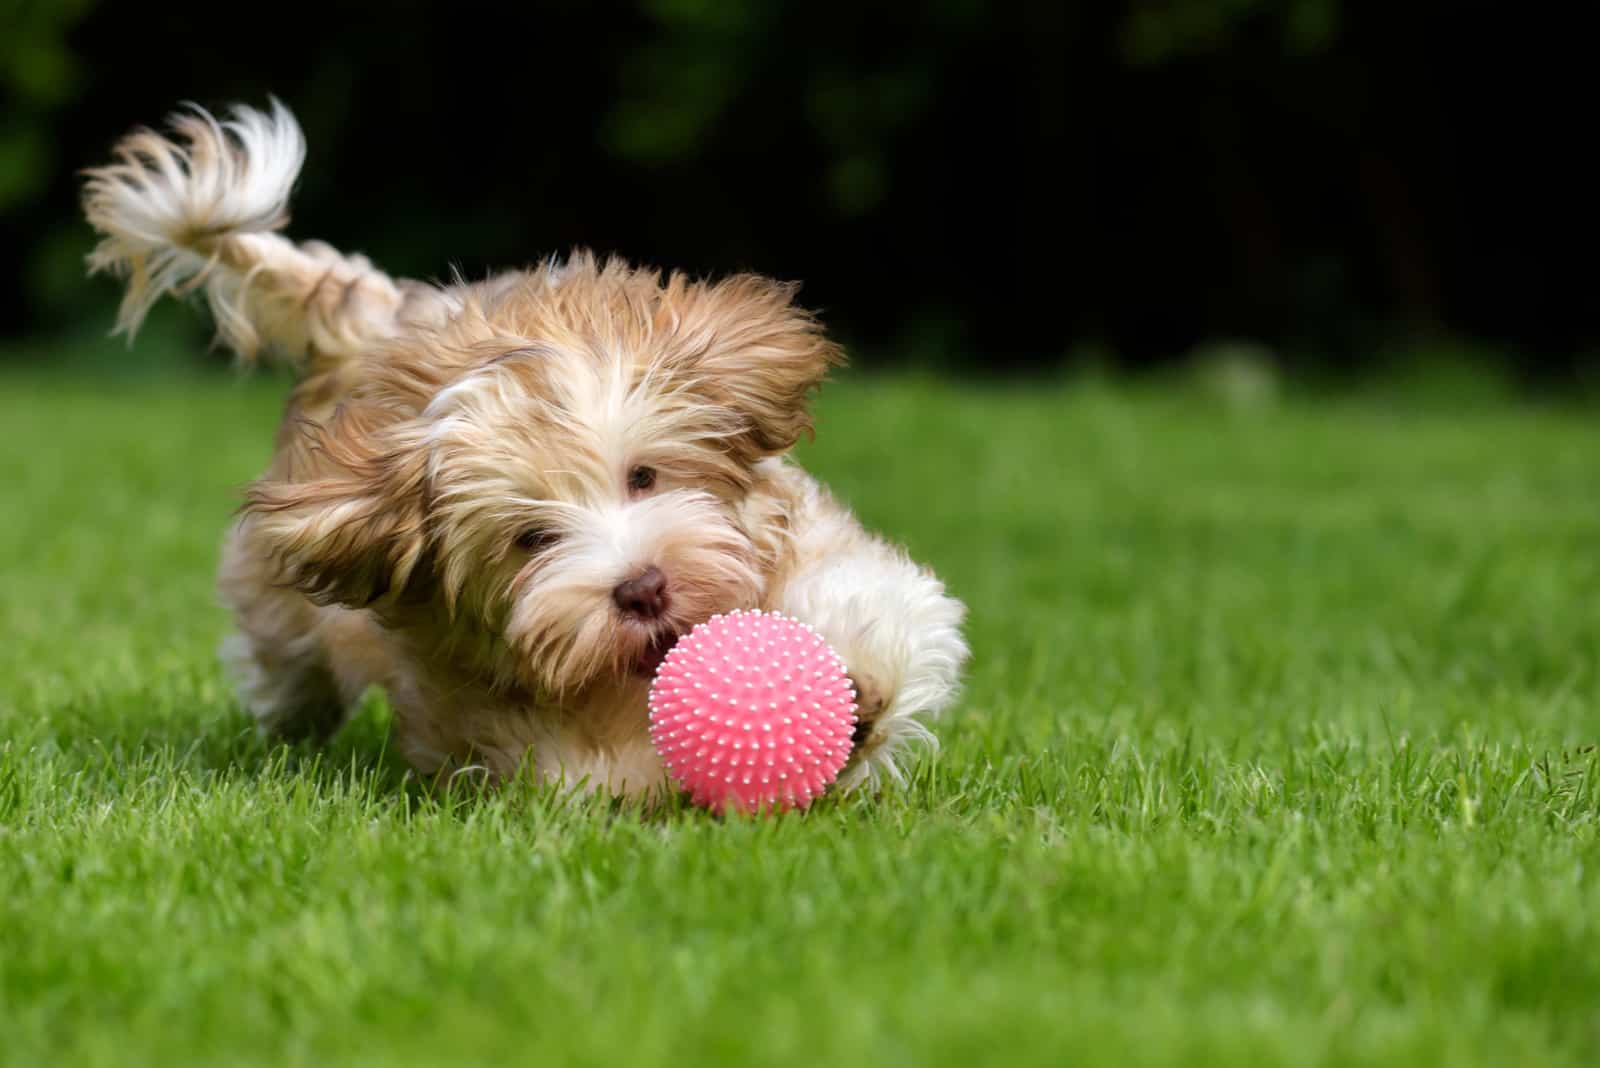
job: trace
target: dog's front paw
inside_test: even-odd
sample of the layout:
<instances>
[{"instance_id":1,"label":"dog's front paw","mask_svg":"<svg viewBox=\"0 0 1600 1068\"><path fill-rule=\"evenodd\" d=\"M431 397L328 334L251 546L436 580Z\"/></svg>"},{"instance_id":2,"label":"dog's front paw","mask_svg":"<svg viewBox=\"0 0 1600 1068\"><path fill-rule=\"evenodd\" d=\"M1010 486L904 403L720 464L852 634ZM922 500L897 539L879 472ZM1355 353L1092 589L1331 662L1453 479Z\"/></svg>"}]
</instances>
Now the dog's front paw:
<instances>
[{"instance_id":1,"label":"dog's front paw","mask_svg":"<svg viewBox=\"0 0 1600 1068\"><path fill-rule=\"evenodd\" d=\"M851 552L833 555L792 577L776 603L779 610L809 623L838 653L855 687L858 719L854 752L839 782L844 789L904 777L896 758L921 745L934 747L934 737L922 721L939 713L953 701L968 652L960 630L965 611L931 572L914 564L901 553L873 540Z\"/></svg>"},{"instance_id":2,"label":"dog's front paw","mask_svg":"<svg viewBox=\"0 0 1600 1068\"><path fill-rule=\"evenodd\" d=\"M901 781L903 772L897 759L920 747L937 748L937 740L923 721L940 713L956 695L967 649L958 629L962 606L941 594L920 617L883 618L839 633L837 647L856 691L857 723L853 733L854 753L840 781L848 790L864 784L876 785L886 778Z\"/></svg>"},{"instance_id":3,"label":"dog's front paw","mask_svg":"<svg viewBox=\"0 0 1600 1068\"><path fill-rule=\"evenodd\" d=\"M888 700L886 695L852 675L850 681L855 693L856 721L852 736L853 747L858 751L872 739L874 727L888 705Z\"/></svg>"},{"instance_id":4,"label":"dog's front paw","mask_svg":"<svg viewBox=\"0 0 1600 1068\"><path fill-rule=\"evenodd\" d=\"M847 791L866 785L876 788L885 778L903 782L901 759L919 748L937 749L938 741L922 720L923 714L937 714L944 700L927 705L902 700L899 691L875 683L868 674L858 672L850 676L856 689L857 721L852 734L853 747L850 760L840 777L840 784Z\"/></svg>"}]
</instances>

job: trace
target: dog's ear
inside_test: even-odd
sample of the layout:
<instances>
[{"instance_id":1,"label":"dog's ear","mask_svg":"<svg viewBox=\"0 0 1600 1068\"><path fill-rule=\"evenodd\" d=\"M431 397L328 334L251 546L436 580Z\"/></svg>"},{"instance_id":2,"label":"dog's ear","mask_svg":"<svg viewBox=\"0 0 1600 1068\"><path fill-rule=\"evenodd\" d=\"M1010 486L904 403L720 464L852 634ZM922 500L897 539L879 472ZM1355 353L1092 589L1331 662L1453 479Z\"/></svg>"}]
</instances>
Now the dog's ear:
<instances>
[{"instance_id":1,"label":"dog's ear","mask_svg":"<svg viewBox=\"0 0 1600 1068\"><path fill-rule=\"evenodd\" d=\"M670 360L688 380L689 388L709 402L736 415L747 428L730 442L749 461L786 451L811 430L810 397L832 367L844 365L843 351L826 337L816 317L793 303L798 286L743 273L711 285L686 284L679 275L669 280L666 307L674 311L679 348Z\"/></svg>"},{"instance_id":2,"label":"dog's ear","mask_svg":"<svg viewBox=\"0 0 1600 1068\"><path fill-rule=\"evenodd\" d=\"M242 512L251 535L279 568L283 580L319 603L362 607L416 593L427 577L426 501L427 459L394 418L379 410L347 406L323 424L303 424L273 473L250 486Z\"/></svg>"}]
</instances>

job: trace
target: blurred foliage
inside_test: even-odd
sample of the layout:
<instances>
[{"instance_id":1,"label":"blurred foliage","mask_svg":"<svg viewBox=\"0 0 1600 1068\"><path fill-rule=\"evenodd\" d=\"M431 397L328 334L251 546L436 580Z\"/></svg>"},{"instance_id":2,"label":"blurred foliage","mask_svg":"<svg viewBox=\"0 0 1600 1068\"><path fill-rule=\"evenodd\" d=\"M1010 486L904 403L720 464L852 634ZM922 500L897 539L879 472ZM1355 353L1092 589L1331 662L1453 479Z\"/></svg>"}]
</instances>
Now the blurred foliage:
<instances>
[{"instance_id":1,"label":"blurred foliage","mask_svg":"<svg viewBox=\"0 0 1600 1068\"><path fill-rule=\"evenodd\" d=\"M113 289L80 273L91 238L77 216L75 175L131 125L156 121L182 99L216 106L280 95L306 126L312 156L296 199L294 232L365 250L394 271L430 277L515 265L579 244L703 273L748 268L806 281L806 300L861 349L974 368L1058 366L1092 352L1108 366L1174 361L1210 343L1253 347L1276 364L1371 366L1406 344L1472 344L1517 352L1525 369L1581 374L1600 348L1566 223L1592 198L1567 112L1585 95L1562 84L1562 49L1580 41L1541 24L1535 73L1514 77L1518 22L1490 5L1384 5L1371 0L1134 0L1126 5L938 0L910 6L842 0L625 0L517 5L486 15L412 0L338 6L283 0L243 34L223 30L214 4L182 0L151 6L72 0L0 0L0 336L104 327ZM1476 58L1491 44L1498 61L1491 80Z\"/></svg>"},{"instance_id":2,"label":"blurred foliage","mask_svg":"<svg viewBox=\"0 0 1600 1068\"><path fill-rule=\"evenodd\" d=\"M756 76L754 42L765 36L777 7L756 0L648 0L642 5L659 29L657 37L643 45L623 70L623 81L608 126L609 144L621 155L646 164L691 158L742 86Z\"/></svg>"},{"instance_id":3,"label":"blurred foliage","mask_svg":"<svg viewBox=\"0 0 1600 1068\"><path fill-rule=\"evenodd\" d=\"M0 109L0 213L13 209L38 195L55 166L50 125L52 114L69 103L81 85L78 63L67 44L66 33L89 12L93 0L8 0L0 9L0 90L4 104Z\"/></svg>"},{"instance_id":4,"label":"blurred foliage","mask_svg":"<svg viewBox=\"0 0 1600 1068\"><path fill-rule=\"evenodd\" d=\"M658 30L624 71L625 81L608 123L609 143L619 155L647 165L691 159L709 137L734 100L754 90L751 83L769 75L763 58L783 49L786 29L780 6L761 0L650 0L644 5ZM913 40L880 70L823 60L805 70L797 91L803 113L827 150L826 187L838 212L860 216L876 207L887 192L889 164L882 146L901 128L927 113L939 51ZM985 19L983 5L946 1L928 9L945 33L931 43L948 46Z\"/></svg>"},{"instance_id":5,"label":"blurred foliage","mask_svg":"<svg viewBox=\"0 0 1600 1068\"><path fill-rule=\"evenodd\" d=\"M52 135L55 116L71 105L83 86L81 64L68 42L68 32L90 12L94 0L0 0L0 226L33 210L51 183L67 170ZM31 242L10 239L9 227L0 230L10 255L21 259L23 291L35 307L59 308L73 304L72 290L82 290L82 254L88 247L79 227L59 219L39 229Z\"/></svg>"},{"instance_id":6,"label":"blurred foliage","mask_svg":"<svg viewBox=\"0 0 1600 1068\"><path fill-rule=\"evenodd\" d=\"M1237 36L1257 20L1269 23L1280 37L1285 51L1293 55L1314 53L1330 46L1337 34L1340 0L1138 0L1126 20L1121 37L1124 55L1133 63L1153 66L1181 56L1220 51L1232 46Z\"/></svg>"}]
</instances>

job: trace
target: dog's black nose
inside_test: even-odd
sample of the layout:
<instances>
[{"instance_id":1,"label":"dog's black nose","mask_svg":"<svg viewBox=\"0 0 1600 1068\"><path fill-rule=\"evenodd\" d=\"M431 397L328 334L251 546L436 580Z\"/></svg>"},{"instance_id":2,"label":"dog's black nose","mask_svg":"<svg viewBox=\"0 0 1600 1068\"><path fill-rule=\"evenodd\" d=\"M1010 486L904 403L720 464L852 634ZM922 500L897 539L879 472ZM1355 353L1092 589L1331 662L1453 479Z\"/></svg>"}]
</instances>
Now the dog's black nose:
<instances>
[{"instance_id":1,"label":"dog's black nose","mask_svg":"<svg viewBox=\"0 0 1600 1068\"><path fill-rule=\"evenodd\" d=\"M651 566L640 574L617 585L613 591L614 601L623 613L646 619L654 619L664 612L667 604L666 577L659 567Z\"/></svg>"}]
</instances>

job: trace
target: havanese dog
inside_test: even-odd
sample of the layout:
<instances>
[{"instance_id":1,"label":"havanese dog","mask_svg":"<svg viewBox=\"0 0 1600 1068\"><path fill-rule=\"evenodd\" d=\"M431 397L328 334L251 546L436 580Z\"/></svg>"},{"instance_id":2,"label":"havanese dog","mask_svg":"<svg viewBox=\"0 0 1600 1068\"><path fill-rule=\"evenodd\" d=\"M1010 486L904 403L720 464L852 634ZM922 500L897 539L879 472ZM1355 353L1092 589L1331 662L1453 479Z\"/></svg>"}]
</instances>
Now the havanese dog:
<instances>
[{"instance_id":1,"label":"havanese dog","mask_svg":"<svg viewBox=\"0 0 1600 1068\"><path fill-rule=\"evenodd\" d=\"M297 371L270 466L250 487L222 550L219 589L237 624L223 651L244 703L266 731L286 738L327 737L369 686L387 692L397 746L420 773L511 775L526 767L539 779L637 796L662 788L666 777L646 731L648 681L675 639L713 614L741 608L776 610L813 625L839 652L858 691L857 745L841 781L847 788L903 775L896 756L933 737L923 723L953 700L966 656L962 607L931 572L872 534L786 455L811 428L810 397L842 355L787 285L745 273L709 282L578 253L472 283L433 284L389 277L363 257L279 236L306 147L295 118L276 101L269 113L239 107L224 122L197 108L175 115L166 134L141 128L114 147L115 162L87 172L83 209L101 238L89 266L127 279L117 327L131 337L161 295L203 291L222 340L246 361L269 352Z\"/></svg>"}]
</instances>

